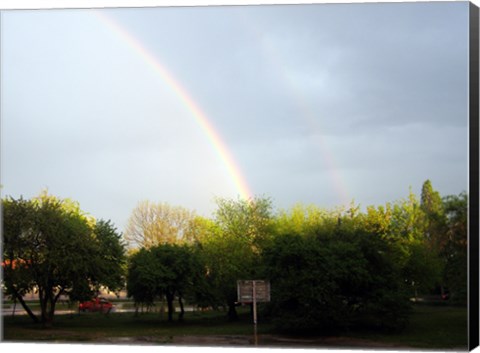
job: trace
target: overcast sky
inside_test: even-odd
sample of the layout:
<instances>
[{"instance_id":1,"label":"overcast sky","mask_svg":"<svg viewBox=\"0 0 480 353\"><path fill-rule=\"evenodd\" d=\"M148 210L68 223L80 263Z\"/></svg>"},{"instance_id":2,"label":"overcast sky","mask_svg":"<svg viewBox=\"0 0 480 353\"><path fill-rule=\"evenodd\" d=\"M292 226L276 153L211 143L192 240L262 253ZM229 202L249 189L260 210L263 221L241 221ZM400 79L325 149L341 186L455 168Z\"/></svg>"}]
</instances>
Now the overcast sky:
<instances>
[{"instance_id":1,"label":"overcast sky","mask_svg":"<svg viewBox=\"0 0 480 353\"><path fill-rule=\"evenodd\" d=\"M214 197L235 198L241 194L219 153L175 89L147 61L145 52L162 66L198 107L221 138L253 195L271 197L276 208L288 208L297 202L331 208L354 201L363 205L379 205L407 197L410 186L417 195L427 178L442 195L457 194L468 189L468 2L458 3L338 4L215 7L9 11L1 13L1 169L2 195L33 197L46 187L51 194L79 201L82 209L98 218L111 219L121 231L136 204L143 199L187 207L209 217L215 208Z\"/></svg>"}]
</instances>

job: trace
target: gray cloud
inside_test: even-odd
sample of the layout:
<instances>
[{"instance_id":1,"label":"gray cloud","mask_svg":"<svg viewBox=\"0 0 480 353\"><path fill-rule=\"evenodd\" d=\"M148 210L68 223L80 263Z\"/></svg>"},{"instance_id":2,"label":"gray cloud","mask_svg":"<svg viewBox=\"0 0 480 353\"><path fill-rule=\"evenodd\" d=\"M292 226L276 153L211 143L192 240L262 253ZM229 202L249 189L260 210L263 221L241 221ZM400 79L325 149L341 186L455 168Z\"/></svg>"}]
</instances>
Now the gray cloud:
<instances>
[{"instance_id":1,"label":"gray cloud","mask_svg":"<svg viewBox=\"0 0 480 353\"><path fill-rule=\"evenodd\" d=\"M404 4L360 4L141 9L110 10L105 13L167 69L203 111L225 142L255 194L271 196L279 207L288 207L297 201L329 207L353 198L363 204L379 204L406 196L410 185L418 192L423 181L429 177L442 194L458 193L466 188L467 162L467 27L468 3L408 3ZM125 37L112 29L90 10L7 12L2 22L2 180L4 194L32 196L47 185L53 193L77 199L86 210L99 217L110 218L121 228L134 205L143 198L180 204L207 214L213 209L213 196L235 196L238 192L218 154L184 103Z\"/></svg>"}]
</instances>

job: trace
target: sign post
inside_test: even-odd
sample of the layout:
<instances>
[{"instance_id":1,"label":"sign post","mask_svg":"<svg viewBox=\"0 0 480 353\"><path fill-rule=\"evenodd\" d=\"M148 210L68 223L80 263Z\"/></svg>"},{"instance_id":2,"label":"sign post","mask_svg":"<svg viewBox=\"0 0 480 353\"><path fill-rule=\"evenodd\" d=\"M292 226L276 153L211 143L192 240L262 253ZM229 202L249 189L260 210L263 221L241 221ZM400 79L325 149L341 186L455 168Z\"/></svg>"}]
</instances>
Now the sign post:
<instances>
[{"instance_id":1,"label":"sign post","mask_svg":"<svg viewBox=\"0 0 480 353\"><path fill-rule=\"evenodd\" d=\"M269 281L265 280L237 280L237 292L238 302L243 303L249 303L253 304L253 321L255 326L257 323L257 310L256 306L257 302L270 302L270 285Z\"/></svg>"},{"instance_id":2,"label":"sign post","mask_svg":"<svg viewBox=\"0 0 480 353\"><path fill-rule=\"evenodd\" d=\"M270 302L270 285L269 281L265 280L237 280L237 301L241 303L246 303L253 304L253 313L254 333L254 337L255 345L259 344L258 343L257 330L257 302Z\"/></svg>"},{"instance_id":3,"label":"sign post","mask_svg":"<svg viewBox=\"0 0 480 353\"><path fill-rule=\"evenodd\" d=\"M256 301L256 281L252 281L252 287L253 305L253 320L255 326L257 323L257 318Z\"/></svg>"}]
</instances>

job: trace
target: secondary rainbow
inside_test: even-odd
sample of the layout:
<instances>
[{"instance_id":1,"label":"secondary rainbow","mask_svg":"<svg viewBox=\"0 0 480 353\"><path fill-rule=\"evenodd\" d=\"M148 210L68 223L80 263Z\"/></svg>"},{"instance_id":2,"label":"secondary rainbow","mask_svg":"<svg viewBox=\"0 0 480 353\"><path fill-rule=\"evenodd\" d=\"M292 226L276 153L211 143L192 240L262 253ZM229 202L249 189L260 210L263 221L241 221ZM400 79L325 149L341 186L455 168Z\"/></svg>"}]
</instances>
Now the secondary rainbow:
<instances>
[{"instance_id":1,"label":"secondary rainbow","mask_svg":"<svg viewBox=\"0 0 480 353\"><path fill-rule=\"evenodd\" d=\"M241 198L246 199L252 198L252 193L246 181L229 150L216 130L197 104L186 90L165 67L158 58L154 55L136 38L111 17L95 9L94 14L104 23L117 34L121 36L128 45L143 58L143 59L175 94L184 106L190 113L205 134L227 170Z\"/></svg>"},{"instance_id":2,"label":"secondary rainbow","mask_svg":"<svg viewBox=\"0 0 480 353\"><path fill-rule=\"evenodd\" d=\"M348 205L351 201L347 187L333 154L323 136L321 127L318 119L313 112L310 105L298 89L294 81L288 74L289 71L282 59L282 55L272 43L267 40L262 40L264 34L260 31L255 23L250 22L246 15L242 15L238 18L242 21L243 28L251 33L254 38L257 38L257 42L259 49L263 52L271 67L275 69L278 75L285 83L285 89L287 89L292 100L296 105L300 112L299 117L308 127L312 131L317 133L316 138L311 140L317 145L321 155L322 159L326 166L326 170L330 177L334 189L342 205Z\"/></svg>"}]
</instances>

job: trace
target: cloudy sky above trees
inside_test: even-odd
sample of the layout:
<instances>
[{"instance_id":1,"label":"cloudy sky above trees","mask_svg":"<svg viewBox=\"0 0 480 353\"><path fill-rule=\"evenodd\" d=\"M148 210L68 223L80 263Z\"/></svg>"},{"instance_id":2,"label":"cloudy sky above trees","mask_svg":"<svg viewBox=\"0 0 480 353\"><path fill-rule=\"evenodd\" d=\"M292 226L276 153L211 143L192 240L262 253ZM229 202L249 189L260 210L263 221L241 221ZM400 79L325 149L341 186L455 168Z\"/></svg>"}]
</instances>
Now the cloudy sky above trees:
<instances>
[{"instance_id":1,"label":"cloudy sky above trees","mask_svg":"<svg viewBox=\"0 0 480 353\"><path fill-rule=\"evenodd\" d=\"M46 187L52 194L77 200L83 209L97 217L112 220L121 231L136 204L143 199L188 207L208 217L215 208L214 197L234 198L245 193L270 197L277 208L288 208L299 201L329 208L355 201L363 206L384 204L407 196L410 186L417 195L427 178L443 196L467 190L468 164L468 3L394 3L386 4L338 4L115 9L101 10L32 10L3 12L1 20L1 173L2 195L33 197ZM244 191L238 186L244 180Z\"/></svg>"}]
</instances>

